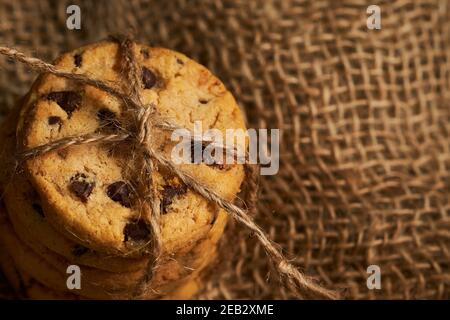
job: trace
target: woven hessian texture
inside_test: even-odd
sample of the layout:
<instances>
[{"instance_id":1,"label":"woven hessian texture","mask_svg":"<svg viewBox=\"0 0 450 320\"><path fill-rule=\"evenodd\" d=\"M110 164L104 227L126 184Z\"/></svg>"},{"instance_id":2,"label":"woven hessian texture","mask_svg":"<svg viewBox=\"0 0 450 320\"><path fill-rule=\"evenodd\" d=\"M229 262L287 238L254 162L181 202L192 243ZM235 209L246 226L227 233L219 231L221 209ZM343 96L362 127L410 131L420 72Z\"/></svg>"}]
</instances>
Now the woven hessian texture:
<instances>
[{"instance_id":1,"label":"woven hessian texture","mask_svg":"<svg viewBox=\"0 0 450 320\"><path fill-rule=\"evenodd\" d=\"M178 50L206 65L225 82L247 114L249 126L255 128L278 128L282 130L280 171L277 175L263 178L256 220L306 274L316 277L325 287L338 290L348 299L385 298L450 298L450 40L450 9L448 1L280 1L187 1L16 1L0 0L0 42L47 60L53 59L60 53L103 38L112 33L132 31L139 41ZM257 241L238 226L230 225L219 272L207 281L202 298L293 298L291 291L281 287ZM11 108L15 100L26 92L35 76L22 66L10 63L1 57L0 102L4 110ZM66 5L78 2L82 11L82 31L66 30ZM382 273L382 290L368 290L366 283L368 265L379 265ZM381 8L381 30L368 30L366 7L377 3Z\"/></svg>"}]
</instances>

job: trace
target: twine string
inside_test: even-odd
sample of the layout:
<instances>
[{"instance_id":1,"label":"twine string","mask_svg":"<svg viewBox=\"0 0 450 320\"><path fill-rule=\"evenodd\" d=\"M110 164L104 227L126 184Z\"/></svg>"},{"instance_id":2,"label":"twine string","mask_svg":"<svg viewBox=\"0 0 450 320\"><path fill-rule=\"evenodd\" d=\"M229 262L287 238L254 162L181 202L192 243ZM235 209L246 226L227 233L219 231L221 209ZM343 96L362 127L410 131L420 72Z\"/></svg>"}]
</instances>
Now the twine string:
<instances>
[{"instance_id":1,"label":"twine string","mask_svg":"<svg viewBox=\"0 0 450 320\"><path fill-rule=\"evenodd\" d=\"M127 87L128 95L133 102L129 107L135 123L134 126L137 131L135 135L135 142L138 155L135 159L137 162L133 169L137 171L138 175L133 181L137 181L136 191L140 202L140 213L150 225L153 243L152 244L154 258L148 261L146 273L139 282L134 293L134 297L145 297L149 290L153 291L149 284L154 270L158 267L162 250L161 219L160 207L156 204L158 199L155 188L153 187L152 174L154 168L154 164L152 159L147 151L151 146L151 133L152 125L151 120L154 109L153 105L144 106L140 97L139 90L141 86L140 78L141 70L134 53L134 43L130 38L119 35L119 36L110 37L119 44L119 48L122 78L126 81Z\"/></svg>"},{"instance_id":2,"label":"twine string","mask_svg":"<svg viewBox=\"0 0 450 320\"><path fill-rule=\"evenodd\" d=\"M223 198L213 190L179 168L169 159L152 149L150 141L153 127L163 128L165 130L173 130L180 127L159 116L154 106L144 106L141 101L139 93L140 83L140 68L134 56L133 47L135 43L130 38L122 37L113 39L118 42L121 56L122 75L125 81L127 90L126 94L118 89L118 85L91 78L87 75L64 72L58 69L53 65L36 58L28 56L12 48L0 46L0 53L40 73L48 73L75 81L85 85L91 85L123 101L133 116L135 123L131 128L125 128L119 127L120 132L113 134L95 133L74 137L68 137L18 152L18 158L23 161L49 152L66 148L75 145L98 143L115 143L125 141L131 141L135 146L134 150L139 161L138 171L139 175L137 191L138 197L142 203L141 207L142 213L150 224L154 241L153 250L157 261L160 255L162 241L160 227L160 217L159 200L152 185L152 173L156 165L161 165L180 178L186 186L225 210L238 222L254 234L265 250L273 265L283 281L300 297L304 296L317 298L334 299L338 298L338 294L321 286L313 279L304 275L284 257L282 253L259 226L254 221L249 213L255 209L258 180L257 166L245 163L246 183L249 195L246 200L247 211L237 206L232 202ZM150 277L152 267L139 285L141 289L138 294L142 296L145 290L146 283Z\"/></svg>"}]
</instances>

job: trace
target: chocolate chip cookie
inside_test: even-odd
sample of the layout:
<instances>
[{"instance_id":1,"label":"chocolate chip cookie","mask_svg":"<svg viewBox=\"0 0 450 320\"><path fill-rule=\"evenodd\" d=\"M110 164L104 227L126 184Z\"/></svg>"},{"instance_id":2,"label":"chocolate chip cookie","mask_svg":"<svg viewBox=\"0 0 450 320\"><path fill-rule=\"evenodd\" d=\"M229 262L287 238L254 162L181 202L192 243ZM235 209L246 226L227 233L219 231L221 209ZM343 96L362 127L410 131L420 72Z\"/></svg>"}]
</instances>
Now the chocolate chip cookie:
<instances>
[{"instance_id":1,"label":"chocolate chip cookie","mask_svg":"<svg viewBox=\"0 0 450 320\"><path fill-rule=\"evenodd\" d=\"M37 253L30 247L21 241L14 232L5 218L0 221L0 245L5 252L11 257L11 261L17 268L19 275L28 274L37 281L60 292L74 294L82 298L97 299L130 299L135 298L131 290L125 291L121 288L112 288L106 289L104 283L101 285L86 279L86 269L81 267L82 275L81 290L68 290L66 283L68 275L65 273L67 267L61 263L57 264L49 263L47 259ZM191 279L195 279L197 273L187 266L180 265L176 259L161 263L160 270L152 281L148 284L149 290L143 298L150 299L154 299L168 297L179 289L183 288ZM186 268L185 273L186 277L180 277L182 267ZM99 276L93 273L89 276ZM210 262L207 259L202 261Z\"/></svg>"},{"instance_id":2,"label":"chocolate chip cookie","mask_svg":"<svg viewBox=\"0 0 450 320\"><path fill-rule=\"evenodd\" d=\"M71 293L93 299L117 299L130 297L128 295L123 296L111 293L98 286L84 282L80 290L68 290L66 283L68 275L53 267L31 249L19 240L5 216L4 210L2 209L0 220L0 246L12 260L11 263L17 268L19 275L23 274L27 274L39 282L60 292Z\"/></svg>"},{"instance_id":3,"label":"chocolate chip cookie","mask_svg":"<svg viewBox=\"0 0 450 320\"><path fill-rule=\"evenodd\" d=\"M55 229L48 223L38 194L32 187L25 177L23 173L18 172L14 172L15 134L18 118L20 108L18 107L11 112L0 128L0 139L3 143L1 149L0 162L2 165L0 184L3 190L3 200L9 215L10 220L16 232L29 243L40 243L47 248L70 261L74 264L88 266L112 272L127 272L141 270L147 266L148 258L144 257L135 259L131 258L118 257L106 254L102 254L89 249L78 243L71 240Z\"/></svg>"},{"instance_id":4,"label":"chocolate chip cookie","mask_svg":"<svg viewBox=\"0 0 450 320\"><path fill-rule=\"evenodd\" d=\"M151 233L146 216L142 217L133 187L134 183L126 174L132 152L127 145L84 144L45 154L26 161L26 170L33 185L39 194L48 220L56 229L64 229L77 242L89 249L116 254L131 256L138 254L151 243ZM149 47L137 44L133 49L143 72L139 92L144 105L154 105L158 112L180 126L193 130L195 120L202 121L203 130L216 129L224 133L226 129L245 129L243 117L234 99L221 82L205 68L181 54L165 49ZM19 126L19 147L30 148L66 137L75 136L103 130L114 130L123 122L126 106L119 100L94 87L81 85L52 75L44 75L35 83L24 104L22 121ZM163 252L172 253L205 236L214 222L218 212L217 207L186 187L175 177L158 167L152 174L153 182L158 190L161 204ZM55 65L63 70L86 74L104 81L120 83L121 77L118 67L119 52L117 44L106 41L85 47L61 56ZM243 165L230 165L225 168L202 164L183 164L178 166L227 199L232 200L239 190L244 176ZM169 158L174 142L170 141L170 133L154 131L153 145Z\"/></svg>"}]
</instances>

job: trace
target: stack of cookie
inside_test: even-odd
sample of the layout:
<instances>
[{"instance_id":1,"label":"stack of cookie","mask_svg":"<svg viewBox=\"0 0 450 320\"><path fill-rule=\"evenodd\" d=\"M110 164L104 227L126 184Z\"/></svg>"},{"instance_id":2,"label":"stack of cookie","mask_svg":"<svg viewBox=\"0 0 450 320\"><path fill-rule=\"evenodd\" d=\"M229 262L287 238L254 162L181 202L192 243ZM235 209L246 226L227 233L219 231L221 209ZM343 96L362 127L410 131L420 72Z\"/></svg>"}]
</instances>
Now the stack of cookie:
<instances>
[{"instance_id":1,"label":"stack of cookie","mask_svg":"<svg viewBox=\"0 0 450 320\"><path fill-rule=\"evenodd\" d=\"M47 74L39 77L28 94L3 123L1 134L1 168L2 205L0 209L0 261L4 273L20 295L25 298L62 299L122 299L191 298L198 286L199 275L214 259L217 245L226 223L228 214L185 186L176 175L157 167L152 173L153 187L157 190L161 214L162 252L156 264L151 248L153 239L148 217L143 216L139 200L134 190L132 151L127 144L90 144L76 145L37 156L17 165L15 151L31 148L64 138L105 131L113 132L121 124L127 108L122 101L94 87ZM154 105L159 113L184 128L193 129L195 121L201 121L203 130L215 128L223 132L230 128L245 129L243 118L235 100L218 79L202 66L180 54L166 49L154 48L136 44L133 49L142 71L139 94L144 105ZM81 48L61 56L55 63L59 69L74 73L81 73L106 82L121 83L119 64L120 55L117 43L104 41ZM198 164L179 164L182 169L227 199L232 200L239 191L245 173L241 164L222 166ZM155 133L152 144L169 159L174 145L169 131ZM77 270L81 271L81 277L77 279Z\"/></svg>"}]
</instances>

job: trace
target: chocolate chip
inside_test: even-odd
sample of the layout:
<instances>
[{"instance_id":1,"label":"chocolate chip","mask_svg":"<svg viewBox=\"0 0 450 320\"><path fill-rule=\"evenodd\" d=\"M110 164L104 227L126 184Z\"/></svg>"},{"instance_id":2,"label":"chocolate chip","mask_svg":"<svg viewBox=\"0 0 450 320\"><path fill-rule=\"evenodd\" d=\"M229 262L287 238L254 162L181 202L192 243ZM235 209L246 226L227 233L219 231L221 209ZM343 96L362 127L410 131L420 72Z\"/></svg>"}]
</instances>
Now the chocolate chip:
<instances>
[{"instance_id":1,"label":"chocolate chip","mask_svg":"<svg viewBox=\"0 0 450 320\"><path fill-rule=\"evenodd\" d=\"M70 117L73 111L74 111L80 106L82 98L80 94L76 92L72 91L60 91L58 92L52 92L47 95L47 99L50 100L55 101L69 116Z\"/></svg>"},{"instance_id":2,"label":"chocolate chip","mask_svg":"<svg viewBox=\"0 0 450 320\"><path fill-rule=\"evenodd\" d=\"M75 54L74 57L74 62L75 66L79 68L80 66L81 68L82 59L82 55L80 54Z\"/></svg>"},{"instance_id":3,"label":"chocolate chip","mask_svg":"<svg viewBox=\"0 0 450 320\"><path fill-rule=\"evenodd\" d=\"M131 240L138 241L147 240L150 234L150 231L146 223L141 219L136 221L136 220L126 224L126 225L123 232L124 232L124 238L125 242Z\"/></svg>"},{"instance_id":4,"label":"chocolate chip","mask_svg":"<svg viewBox=\"0 0 450 320\"><path fill-rule=\"evenodd\" d=\"M155 86L157 81L157 77L156 76L152 71L145 67L143 67L142 70L142 80L145 89L149 89Z\"/></svg>"},{"instance_id":5,"label":"chocolate chip","mask_svg":"<svg viewBox=\"0 0 450 320\"><path fill-rule=\"evenodd\" d=\"M89 249L81 245L77 245L73 248L72 253L73 255L77 257L80 257L85 254L89 251Z\"/></svg>"},{"instance_id":6,"label":"chocolate chip","mask_svg":"<svg viewBox=\"0 0 450 320\"><path fill-rule=\"evenodd\" d=\"M119 125L118 124L116 120L116 114L112 111L106 108L103 108L97 111L97 118L102 126L108 127L111 128L115 128Z\"/></svg>"},{"instance_id":7,"label":"chocolate chip","mask_svg":"<svg viewBox=\"0 0 450 320\"><path fill-rule=\"evenodd\" d=\"M196 140L195 139L191 140L191 163L194 164L198 164L202 162L203 156L204 151L208 144L209 143L200 140ZM195 149L201 146L201 150L200 159L195 159Z\"/></svg>"},{"instance_id":8,"label":"chocolate chip","mask_svg":"<svg viewBox=\"0 0 450 320\"><path fill-rule=\"evenodd\" d=\"M140 51L142 55L144 58L144 59L148 59L150 56L150 54L148 50L146 49L141 49Z\"/></svg>"},{"instance_id":9,"label":"chocolate chip","mask_svg":"<svg viewBox=\"0 0 450 320\"><path fill-rule=\"evenodd\" d=\"M213 167L217 169L222 170L231 168L231 166L225 163L227 155L225 149L222 149L223 154L221 163L217 163L215 157L216 149L212 149L210 152L206 153L204 152L209 143L205 141L191 140L191 163L196 164L203 162L204 163L209 166ZM201 157L200 161L195 161L194 154L195 150L195 146L199 145L200 143L201 145L202 150L201 156L202 154L202 159Z\"/></svg>"},{"instance_id":10,"label":"chocolate chip","mask_svg":"<svg viewBox=\"0 0 450 320\"><path fill-rule=\"evenodd\" d=\"M127 183L123 181L117 181L108 186L106 192L109 197L114 201L118 202L123 206L129 208L131 207L131 189L128 183Z\"/></svg>"},{"instance_id":11,"label":"chocolate chip","mask_svg":"<svg viewBox=\"0 0 450 320\"><path fill-rule=\"evenodd\" d=\"M216 149L213 149L211 153L205 154L204 159L204 161L207 165L220 170L229 169L233 166L225 163L227 155L225 149L222 149L222 161L218 162L215 161L217 161L216 156Z\"/></svg>"},{"instance_id":12,"label":"chocolate chip","mask_svg":"<svg viewBox=\"0 0 450 320\"><path fill-rule=\"evenodd\" d=\"M199 102L202 104L207 104L209 101L205 99L199 99Z\"/></svg>"},{"instance_id":13,"label":"chocolate chip","mask_svg":"<svg viewBox=\"0 0 450 320\"><path fill-rule=\"evenodd\" d=\"M187 191L187 186L183 184L184 185L174 186L165 186L163 189L162 194L161 207L161 211L163 214L167 213L167 207L171 205L175 197L178 196L185 194Z\"/></svg>"},{"instance_id":14,"label":"chocolate chip","mask_svg":"<svg viewBox=\"0 0 450 320\"><path fill-rule=\"evenodd\" d=\"M33 203L32 206L33 210L40 216L44 218L45 217L44 212L40 204L37 203Z\"/></svg>"},{"instance_id":15,"label":"chocolate chip","mask_svg":"<svg viewBox=\"0 0 450 320\"><path fill-rule=\"evenodd\" d=\"M70 179L70 183L69 188L82 202L87 202L88 198L92 192L95 186L95 182L94 181L90 181L86 175L82 173L78 173Z\"/></svg>"},{"instance_id":16,"label":"chocolate chip","mask_svg":"<svg viewBox=\"0 0 450 320\"><path fill-rule=\"evenodd\" d=\"M61 124L62 120L60 117L56 116L52 116L48 117L48 124L51 125Z\"/></svg>"},{"instance_id":17,"label":"chocolate chip","mask_svg":"<svg viewBox=\"0 0 450 320\"><path fill-rule=\"evenodd\" d=\"M184 61L179 58L176 58L176 62L181 65L184 65Z\"/></svg>"}]
</instances>

